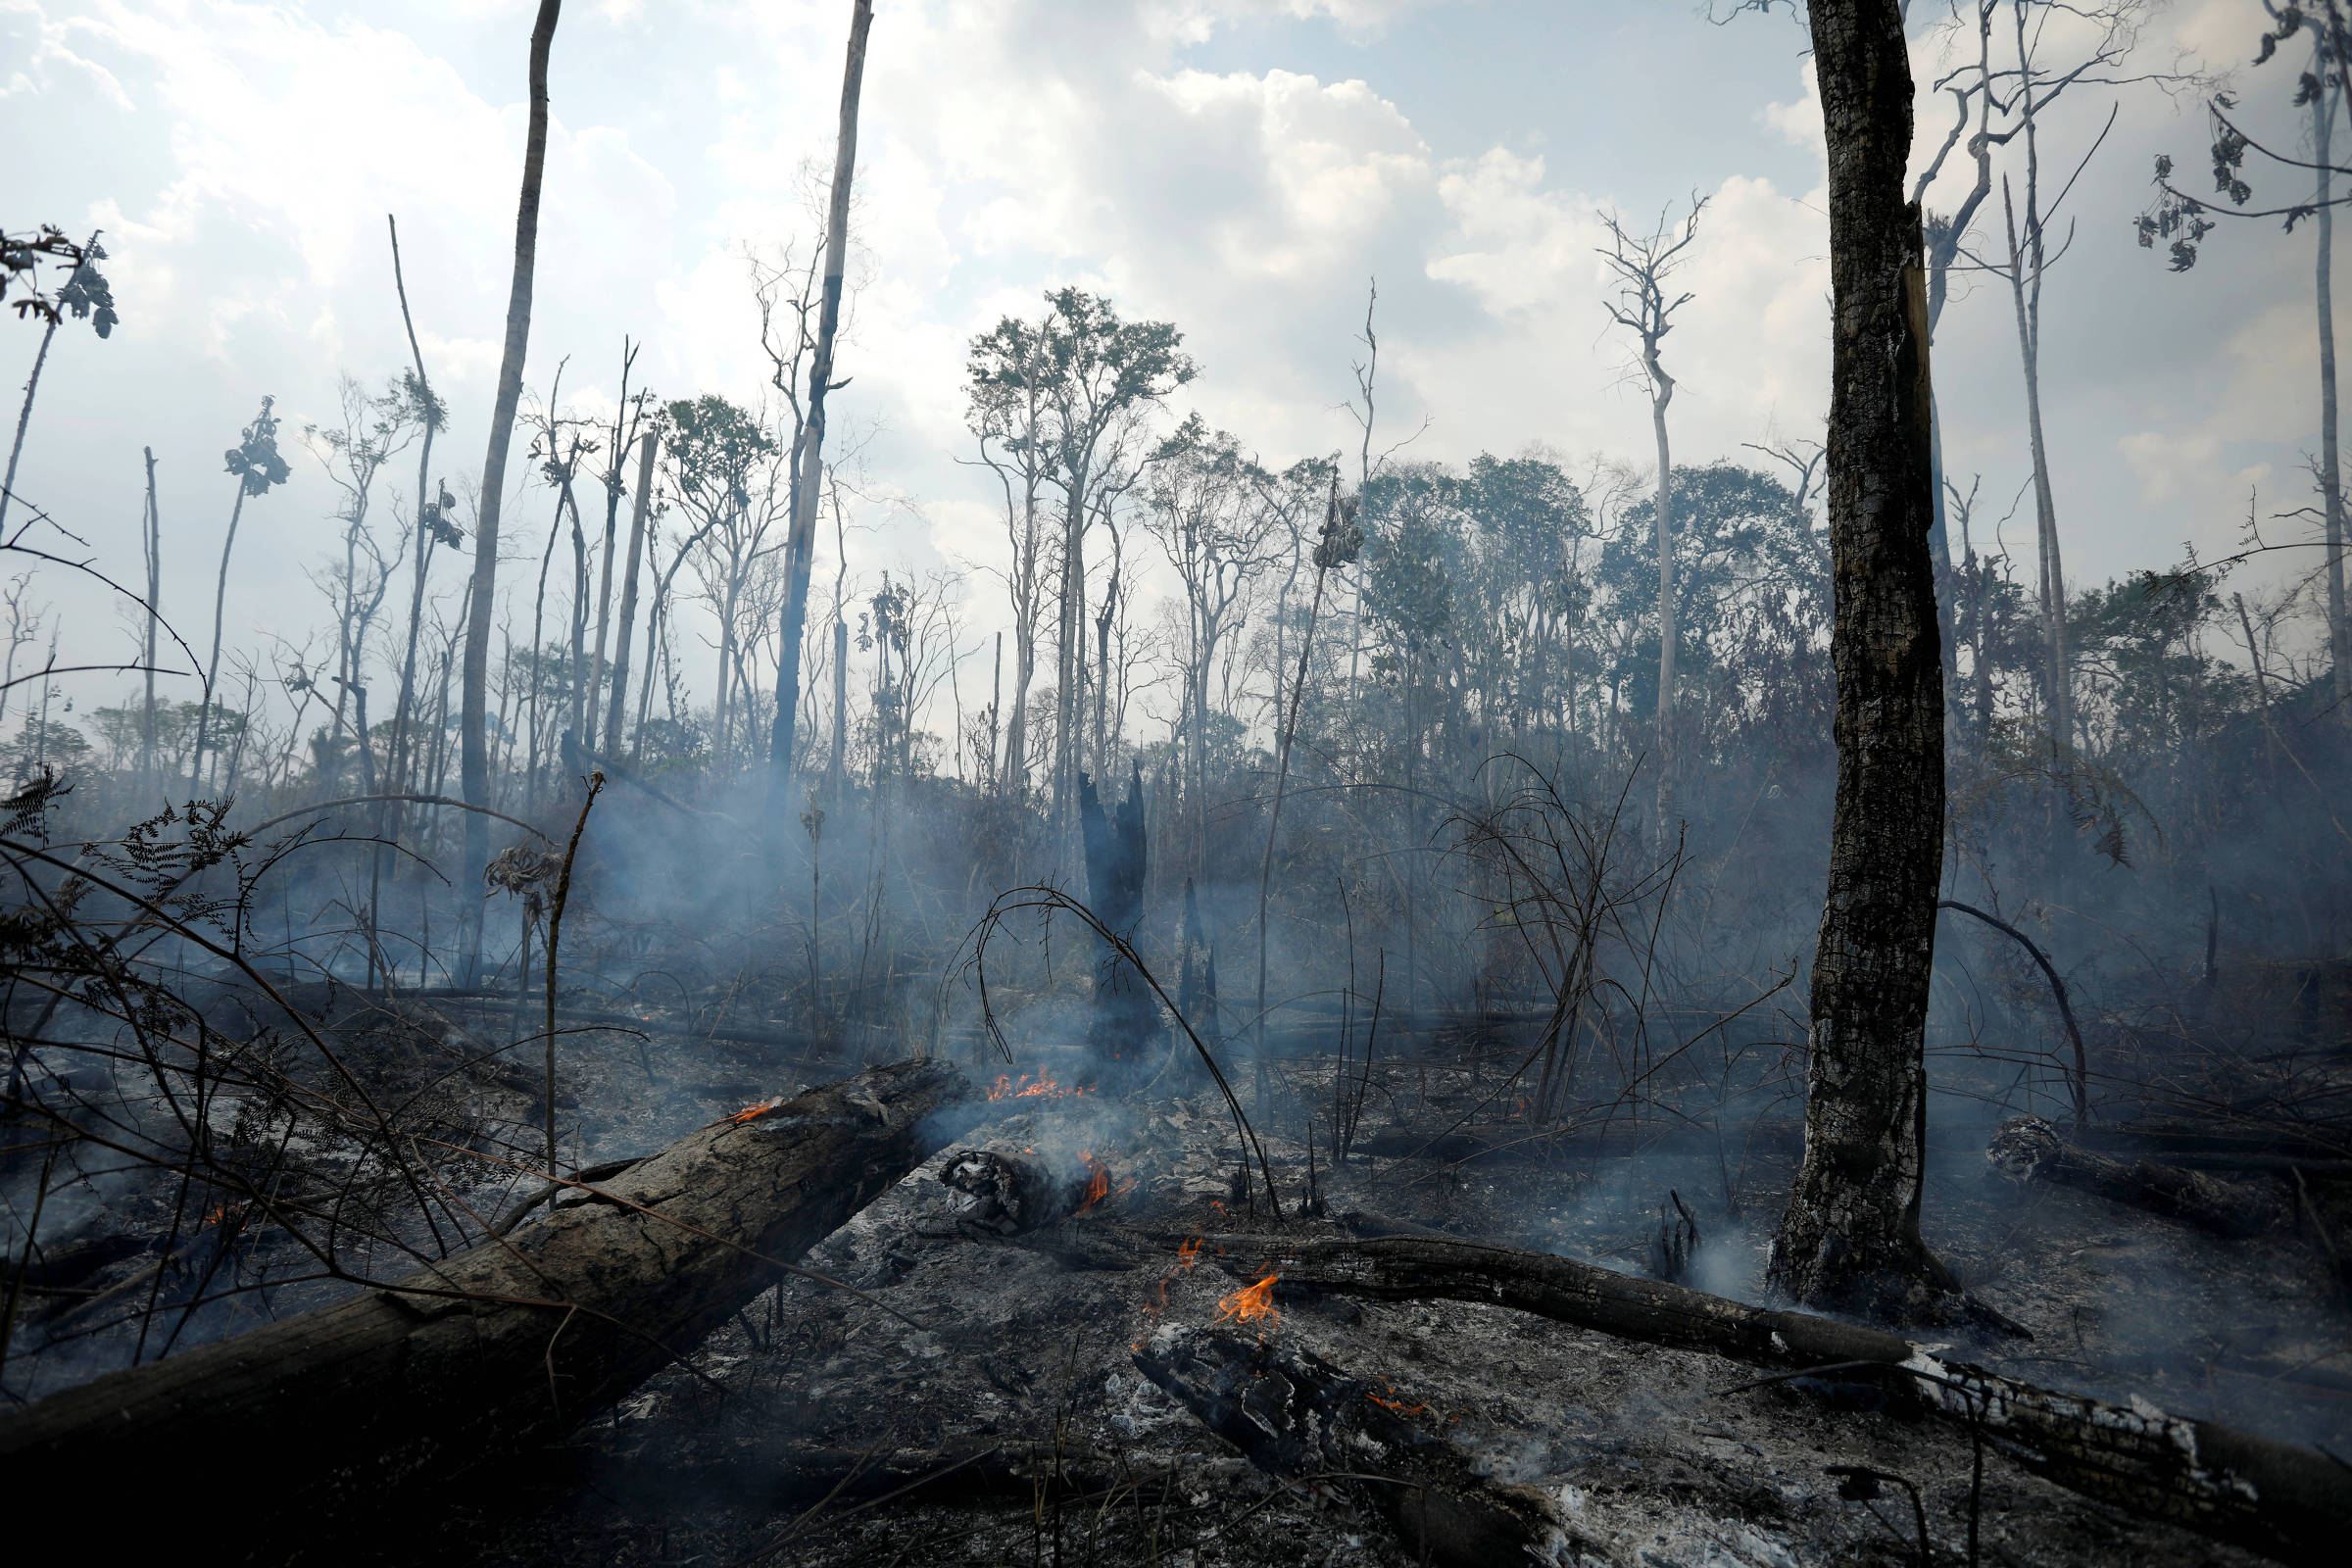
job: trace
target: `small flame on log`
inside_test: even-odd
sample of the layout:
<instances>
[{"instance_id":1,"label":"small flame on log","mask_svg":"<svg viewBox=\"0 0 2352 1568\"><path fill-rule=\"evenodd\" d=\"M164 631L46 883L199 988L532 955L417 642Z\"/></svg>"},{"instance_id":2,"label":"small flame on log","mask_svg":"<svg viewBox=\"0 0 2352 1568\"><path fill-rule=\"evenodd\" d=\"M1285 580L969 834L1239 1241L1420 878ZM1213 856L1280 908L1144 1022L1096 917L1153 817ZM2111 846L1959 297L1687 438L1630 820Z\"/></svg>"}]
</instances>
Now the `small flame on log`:
<instances>
[{"instance_id":1,"label":"small flame on log","mask_svg":"<svg viewBox=\"0 0 2352 1568\"><path fill-rule=\"evenodd\" d=\"M1279 1326L1281 1314L1273 1299L1273 1289L1279 1278L1279 1273L1270 1273L1255 1284L1231 1293L1219 1300L1216 1322L1232 1322L1238 1324L1259 1323L1260 1340Z\"/></svg>"},{"instance_id":2,"label":"small flame on log","mask_svg":"<svg viewBox=\"0 0 2352 1568\"><path fill-rule=\"evenodd\" d=\"M770 1113L783 1102L782 1097L778 1096L749 1105L714 1122L710 1126L740 1125L757 1120Z\"/></svg>"},{"instance_id":3,"label":"small flame on log","mask_svg":"<svg viewBox=\"0 0 2352 1568\"><path fill-rule=\"evenodd\" d=\"M1032 1081L1029 1074L1024 1073L1017 1079L1001 1074L987 1092L987 1101L996 1102L1011 1099L1037 1098L1051 1100L1090 1093L1086 1086L1064 1089L1049 1077L1041 1075Z\"/></svg>"}]
</instances>

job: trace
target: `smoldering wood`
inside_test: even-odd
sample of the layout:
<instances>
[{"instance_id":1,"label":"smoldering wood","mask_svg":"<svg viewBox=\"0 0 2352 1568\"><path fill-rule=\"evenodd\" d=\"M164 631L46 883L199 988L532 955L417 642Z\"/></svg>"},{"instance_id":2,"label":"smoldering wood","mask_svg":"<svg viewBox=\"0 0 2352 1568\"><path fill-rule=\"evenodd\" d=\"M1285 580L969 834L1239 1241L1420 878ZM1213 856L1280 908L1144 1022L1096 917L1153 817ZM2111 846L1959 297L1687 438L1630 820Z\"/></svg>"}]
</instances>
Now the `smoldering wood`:
<instances>
[{"instance_id":1,"label":"smoldering wood","mask_svg":"<svg viewBox=\"0 0 2352 1568\"><path fill-rule=\"evenodd\" d=\"M1137 1369L1260 1468L1286 1480L1337 1485L1390 1524L1416 1561L1455 1568L1494 1568L1504 1563L1573 1563L1575 1543L1558 1503L1549 1493L1484 1477L1455 1446L1415 1426L1381 1390L1315 1354L1287 1345L1211 1330L1191 1330L1165 1327L1133 1354Z\"/></svg>"},{"instance_id":2,"label":"smoldering wood","mask_svg":"<svg viewBox=\"0 0 2352 1568\"><path fill-rule=\"evenodd\" d=\"M1995 1172L2022 1187L2040 1183L2073 1189L2152 1212L2226 1238L2247 1238L2285 1227L2294 1215L2287 1190L2255 1180L2231 1180L2151 1159L2119 1160L2069 1145L2046 1119L2029 1115L2005 1120L1988 1143L1984 1157Z\"/></svg>"},{"instance_id":3,"label":"smoldering wood","mask_svg":"<svg viewBox=\"0 0 2352 1568\"><path fill-rule=\"evenodd\" d=\"M555 1440L691 1349L708 1333L783 1276L783 1267L898 1181L974 1115L970 1085L949 1064L918 1060L868 1070L742 1120L732 1118L689 1135L607 1184L574 1193L514 1233L346 1300L150 1365L98 1377L0 1421L0 1461L16 1490L74 1516L113 1518L122 1530L161 1532L219 1493L220 1477L206 1455L232 1454L269 1496L268 1517L293 1529L364 1515L412 1487ZM142 1505L126 1512L117 1504L127 1478L136 1478Z\"/></svg>"},{"instance_id":4,"label":"smoldering wood","mask_svg":"<svg viewBox=\"0 0 2352 1568\"><path fill-rule=\"evenodd\" d=\"M1043 1163L983 1149L972 1149L955 1153L940 1172L940 1181L975 1200L961 1219L970 1228L998 1236L1022 1235L1072 1215L1099 1196L1087 1177L1059 1177Z\"/></svg>"},{"instance_id":5,"label":"smoldering wood","mask_svg":"<svg viewBox=\"0 0 2352 1568\"><path fill-rule=\"evenodd\" d=\"M1366 1234L1339 1239L1242 1233L1199 1237L1200 1251L1239 1277L1278 1273L1277 1300L1320 1293L1390 1301L1454 1300L1494 1304L1631 1340L1716 1354L1796 1379L1814 1393L1867 1383L1907 1408L1974 1432L2028 1470L2084 1495L2293 1563L2334 1562L2352 1522L2352 1468L2318 1450L2189 1418L2173 1416L2138 1398L2127 1406L2045 1389L1939 1355L1898 1335L1803 1312L1765 1308L1559 1256L1484 1242L1435 1237L1410 1226L1418 1235ZM1182 1239L1072 1222L1052 1233L1057 1257L1067 1250L1078 1266L1146 1266L1167 1258ZM1376 1216L1350 1215L1340 1224L1361 1234L1407 1228ZM1824 1369L1827 1380L1804 1378L1808 1369Z\"/></svg>"}]
</instances>

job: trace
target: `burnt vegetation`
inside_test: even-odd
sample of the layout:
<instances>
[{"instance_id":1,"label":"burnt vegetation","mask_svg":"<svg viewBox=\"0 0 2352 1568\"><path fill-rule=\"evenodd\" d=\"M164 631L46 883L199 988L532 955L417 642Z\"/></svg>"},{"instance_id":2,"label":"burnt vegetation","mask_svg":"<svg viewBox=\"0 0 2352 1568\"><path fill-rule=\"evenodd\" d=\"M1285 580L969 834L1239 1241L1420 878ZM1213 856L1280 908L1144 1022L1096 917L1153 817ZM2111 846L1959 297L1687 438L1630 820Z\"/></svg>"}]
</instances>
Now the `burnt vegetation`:
<instances>
[{"instance_id":1,"label":"burnt vegetation","mask_svg":"<svg viewBox=\"0 0 2352 1568\"><path fill-rule=\"evenodd\" d=\"M1827 430L1693 465L1670 447L1679 272L1708 212L1607 224L1605 301L1654 418L1655 457L1422 459L1383 408L1377 289L1355 349L1355 450L1272 458L1183 405L1200 378L1179 327L1066 287L969 341L964 452L1003 534L969 570L912 569L861 542L901 507L826 412L857 367L843 321L868 0L853 3L838 141L813 241L749 262L774 398L662 397L633 379L598 408L524 386L556 0L540 4L506 349L485 470L465 469L399 284L409 363L341 380L332 420L289 428L270 398L224 451L219 570L166 580L151 450L136 568L88 541L71 500L15 492L44 363L118 325L105 247L47 227L0 235L0 297L33 363L0 501L6 622L0 802L0 1459L15 1531L143 1492L119 1539L156 1549L235 1494L213 1547L262 1561L1803 1564L2333 1562L2352 1519L2352 760L2331 343L2317 503L2248 524L2244 552L2091 586L2066 579L2036 390L2045 191L2001 187L2006 221L1920 210L1903 24L1892 0L1814 0L1806 14L1832 139L1836 387ZM2033 564L2011 560L1980 483L1944 468L1928 352L1956 267L2013 294L2032 412ZM1963 156L2003 169L2059 92L2134 90L2131 5L2097 7L2086 60L2043 59L2038 0L1959 0L1948 19ZM249 646L228 604L238 524L310 460L335 487L316 633ZM2314 157L2274 154L2212 103L2219 192L2251 212L2250 156L2318 182L2284 225L2329 243L2329 119L2352 90L2343 15L2276 6L2261 56L2308 47ZM2221 226L2166 165L2139 238L2185 271ZM120 613L135 653L60 625L65 598Z\"/></svg>"}]
</instances>

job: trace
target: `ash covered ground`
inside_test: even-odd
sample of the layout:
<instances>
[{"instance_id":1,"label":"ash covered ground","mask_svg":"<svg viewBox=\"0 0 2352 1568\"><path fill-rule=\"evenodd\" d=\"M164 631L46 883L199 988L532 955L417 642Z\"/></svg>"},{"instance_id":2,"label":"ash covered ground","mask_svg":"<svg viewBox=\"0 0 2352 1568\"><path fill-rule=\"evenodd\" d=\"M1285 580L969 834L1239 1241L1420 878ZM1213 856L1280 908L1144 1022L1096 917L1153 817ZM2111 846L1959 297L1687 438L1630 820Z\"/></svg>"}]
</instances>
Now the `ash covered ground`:
<instances>
[{"instance_id":1,"label":"ash covered ground","mask_svg":"<svg viewBox=\"0 0 2352 1568\"><path fill-rule=\"evenodd\" d=\"M988 1125L934 1156L802 1261L845 1287L790 1280L562 1448L511 1458L429 1526L370 1543L383 1559L543 1564L934 1563L1402 1564L1413 1561L1348 1480L1280 1481L1255 1468L1138 1371L1134 1349L1165 1326L1212 1325L1266 1269L1243 1245L1186 1259L1184 1235L1338 1235L1333 1218L1253 1214L1238 1200L1241 1142L1216 1092L1017 1097L1017 1089L1072 1073L1049 1063L1022 1077ZM1574 1527L1579 1562L1703 1568L1920 1562L1913 1497L1899 1482L1857 1489L1830 1467L1868 1466L1915 1486L1935 1561L1965 1561L1973 1510L1985 1564L2192 1564L2263 1560L2063 1491L1987 1448L1979 1483L1966 1431L1886 1411L1870 1391L1748 1385L1754 1369L1482 1305L1300 1298L1276 1285L1279 1319L1241 1326L1323 1356L1496 1479L1548 1490ZM2304 1233L2231 1244L2078 1193L2017 1189L1987 1173L1981 1139L1950 1134L1930 1180L1927 1236L1974 1293L2034 1337L1955 1340L1948 1353L2043 1386L2154 1404L2352 1455L2346 1315L2323 1244ZM1758 1127L1734 1152L1627 1140L1453 1161L1409 1156L1484 1098L1459 1063L1396 1062L1373 1144L1404 1152L1356 1156L1336 1170L1298 1135L1329 1097L1328 1068L1273 1073L1259 1131L1285 1202L1557 1252L1635 1272L1659 1266L1660 1210L1678 1192L1701 1232L1690 1282L1750 1299L1794 1152L1793 1128ZM725 1109L730 1085L652 1094L634 1051L605 1046L576 1074L585 1158L636 1152ZM956 1154L978 1148L1040 1162L1077 1182L1107 1169L1107 1193L1072 1219L1023 1236L996 1235L985 1204L940 1180ZM1089 1227L1170 1238L1162 1252L1140 1260L1088 1247Z\"/></svg>"}]
</instances>

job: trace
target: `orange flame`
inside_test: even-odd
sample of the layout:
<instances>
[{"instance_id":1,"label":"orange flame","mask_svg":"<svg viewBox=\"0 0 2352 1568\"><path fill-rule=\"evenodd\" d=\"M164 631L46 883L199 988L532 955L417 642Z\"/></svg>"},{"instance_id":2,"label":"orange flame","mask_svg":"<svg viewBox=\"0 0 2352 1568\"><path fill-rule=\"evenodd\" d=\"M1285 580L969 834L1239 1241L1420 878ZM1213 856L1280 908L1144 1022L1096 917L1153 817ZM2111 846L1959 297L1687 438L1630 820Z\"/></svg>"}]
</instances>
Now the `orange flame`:
<instances>
[{"instance_id":1,"label":"orange flame","mask_svg":"<svg viewBox=\"0 0 2352 1568\"><path fill-rule=\"evenodd\" d=\"M782 1097L778 1096L747 1106L742 1109L725 1116L710 1125L714 1126L747 1124L770 1113L782 1103Z\"/></svg>"},{"instance_id":2,"label":"orange flame","mask_svg":"<svg viewBox=\"0 0 2352 1568\"><path fill-rule=\"evenodd\" d=\"M1280 1277L1278 1273L1270 1273L1255 1284L1236 1291L1220 1299L1215 1321L1245 1324L1255 1322L1260 1324L1260 1338L1278 1327L1282 1315L1273 1300L1273 1288Z\"/></svg>"},{"instance_id":3,"label":"orange flame","mask_svg":"<svg viewBox=\"0 0 2352 1568\"><path fill-rule=\"evenodd\" d=\"M1083 1214L1109 1195L1111 1188L1111 1177L1109 1167L1101 1161L1091 1152L1081 1152L1079 1159L1089 1173L1081 1200L1073 1212Z\"/></svg>"},{"instance_id":4,"label":"orange flame","mask_svg":"<svg viewBox=\"0 0 2352 1568\"><path fill-rule=\"evenodd\" d=\"M1366 1397L1372 1402L1382 1406L1399 1415L1407 1416L1428 1410L1429 1406L1425 1403L1404 1404L1400 1397L1394 1398L1367 1392ZM1392 1395L1398 1393L1392 1384L1384 1381L1383 1387Z\"/></svg>"},{"instance_id":5,"label":"orange flame","mask_svg":"<svg viewBox=\"0 0 2352 1568\"><path fill-rule=\"evenodd\" d=\"M986 1098L991 1102L1012 1099L1036 1098L1052 1100L1090 1093L1086 1086L1064 1089L1048 1076L1040 1075L1033 1082L1029 1074L1024 1073L1016 1080L1001 1073L987 1092Z\"/></svg>"}]
</instances>

